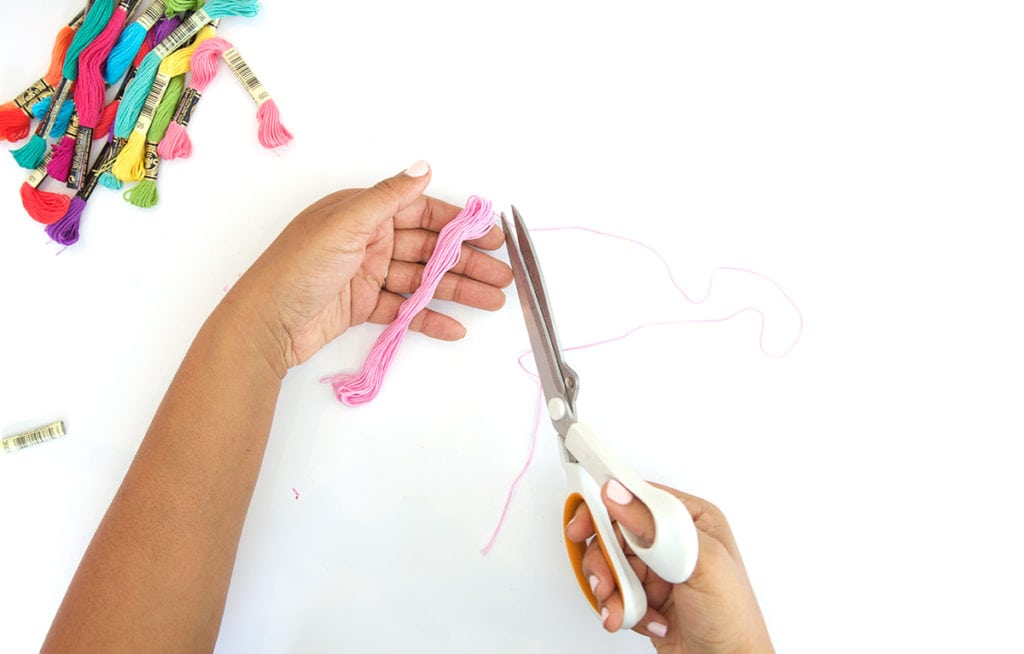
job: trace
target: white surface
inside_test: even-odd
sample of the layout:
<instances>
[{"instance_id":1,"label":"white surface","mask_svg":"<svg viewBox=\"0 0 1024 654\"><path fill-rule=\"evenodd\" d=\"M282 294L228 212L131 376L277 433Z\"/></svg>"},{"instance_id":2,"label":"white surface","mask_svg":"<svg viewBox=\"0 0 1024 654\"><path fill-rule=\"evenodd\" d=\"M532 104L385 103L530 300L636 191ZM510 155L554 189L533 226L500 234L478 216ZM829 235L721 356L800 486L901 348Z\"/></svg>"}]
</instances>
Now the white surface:
<instances>
[{"instance_id":1,"label":"white surface","mask_svg":"<svg viewBox=\"0 0 1024 654\"><path fill-rule=\"evenodd\" d=\"M191 127L196 157L162 168L160 208L142 212L99 190L85 216L80 243L62 254L21 211L17 190L25 174L10 161L0 162L0 427L65 418L67 438L0 459L5 562L0 571L0 649L21 653L37 649L72 574L193 334L224 291L298 210L333 189L371 183L422 157L434 165L433 194L458 203L474 192L520 208L532 227L583 224L656 243L686 288L699 295L716 265L749 266L778 280L801 306L807 323L802 343L783 361L758 354L756 317L749 313L725 325L656 328L569 358L583 379L579 410L640 474L710 498L729 514L778 649L787 652L1021 651L1020 441L1022 434L1021 188L1024 136L1019 3L887 0L765 3L402 2L266 3L258 20L225 20L221 34L236 44L276 98L297 141L279 156L257 147L252 103L230 74L222 74L205 96ZM527 341L513 292L506 308L493 316L457 310L471 334L456 345L409 337L377 401L357 411L341 407L317 378L357 366L380 327L357 328L288 376L241 546L218 648L222 652L645 652L650 644L632 633L605 636L575 586L558 532L562 483L556 452L545 431L493 554L479 555L527 448L535 400L533 385L514 363ZM649 254L572 232L537 235L565 343L597 340L653 319L703 317L756 301L769 312L765 347L778 351L792 335L792 318L770 287L722 274L710 307L684 307ZM79 2L2 3L0 86L11 97L41 73L57 29Z\"/></svg>"}]
</instances>

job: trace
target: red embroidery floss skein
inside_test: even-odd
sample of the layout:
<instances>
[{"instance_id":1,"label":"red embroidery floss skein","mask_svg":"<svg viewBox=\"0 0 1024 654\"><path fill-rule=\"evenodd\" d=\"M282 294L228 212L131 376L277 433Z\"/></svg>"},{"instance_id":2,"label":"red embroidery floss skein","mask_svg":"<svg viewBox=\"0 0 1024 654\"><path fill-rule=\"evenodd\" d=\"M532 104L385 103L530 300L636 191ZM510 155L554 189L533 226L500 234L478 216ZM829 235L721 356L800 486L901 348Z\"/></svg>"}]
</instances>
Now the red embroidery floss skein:
<instances>
[{"instance_id":1,"label":"red embroidery floss skein","mask_svg":"<svg viewBox=\"0 0 1024 654\"><path fill-rule=\"evenodd\" d=\"M32 117L31 108L39 101L52 95L54 88L60 81L65 56L78 28L84 19L85 11L83 10L67 25L61 28L54 43L49 70L41 79L32 85L11 102L0 105L0 140L18 141L28 136Z\"/></svg>"}]
</instances>

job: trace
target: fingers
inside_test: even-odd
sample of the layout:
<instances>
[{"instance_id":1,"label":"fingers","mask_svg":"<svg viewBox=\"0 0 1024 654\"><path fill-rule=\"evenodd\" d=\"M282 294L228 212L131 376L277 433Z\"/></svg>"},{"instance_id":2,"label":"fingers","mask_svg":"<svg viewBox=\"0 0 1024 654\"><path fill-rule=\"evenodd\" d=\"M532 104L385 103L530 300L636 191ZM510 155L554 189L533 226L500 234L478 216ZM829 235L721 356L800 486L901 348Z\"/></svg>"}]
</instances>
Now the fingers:
<instances>
[{"instance_id":1,"label":"fingers","mask_svg":"<svg viewBox=\"0 0 1024 654\"><path fill-rule=\"evenodd\" d=\"M641 502L636 500L632 493L619 482L613 479L606 483L602 489L602 498L611 519L636 536L642 546L648 547L654 542L655 532L655 526L653 517L649 509Z\"/></svg>"},{"instance_id":2,"label":"fingers","mask_svg":"<svg viewBox=\"0 0 1024 654\"><path fill-rule=\"evenodd\" d=\"M436 299L454 301L470 307L487 310L497 310L505 303L505 295L499 288L459 275L444 273L434 293ZM386 289L395 293L412 294L420 287L424 266L400 261L392 261L386 281Z\"/></svg>"},{"instance_id":3,"label":"fingers","mask_svg":"<svg viewBox=\"0 0 1024 654\"><path fill-rule=\"evenodd\" d=\"M670 493L680 499L690 513L698 530L721 542L733 558L737 561L741 560L738 548L730 526L723 512L714 504L704 499L655 482L649 482L654 486Z\"/></svg>"},{"instance_id":4,"label":"fingers","mask_svg":"<svg viewBox=\"0 0 1024 654\"><path fill-rule=\"evenodd\" d=\"M665 616L660 612L648 606L648 608L644 615L632 630L655 640L666 638L669 634L669 623ZM649 605L655 605L653 601L649 600Z\"/></svg>"},{"instance_id":5,"label":"fingers","mask_svg":"<svg viewBox=\"0 0 1024 654\"><path fill-rule=\"evenodd\" d=\"M338 205L346 210L332 212L344 220L338 223L354 235L368 239L381 224L403 212L421 200L422 194L430 180L430 170L428 165L422 161L414 164L401 173L379 182L372 187L348 196Z\"/></svg>"},{"instance_id":6,"label":"fingers","mask_svg":"<svg viewBox=\"0 0 1024 654\"><path fill-rule=\"evenodd\" d=\"M577 508L574 516L566 526L566 536L573 542L583 542L595 534L595 529L591 514L585 502L580 502Z\"/></svg>"},{"instance_id":7,"label":"fingers","mask_svg":"<svg viewBox=\"0 0 1024 654\"><path fill-rule=\"evenodd\" d=\"M471 247L464 244L461 249L459 260L450 272L472 278L499 288L507 287L513 280L511 269L508 265ZM423 229L400 229L395 232L394 260L425 264L433 253L438 239L438 233Z\"/></svg>"},{"instance_id":8,"label":"fingers","mask_svg":"<svg viewBox=\"0 0 1024 654\"><path fill-rule=\"evenodd\" d=\"M437 233L457 215L463 208L458 206L429 197L425 196L421 200L411 204L395 215L395 229L422 229ZM500 247L504 242L504 233L496 223L487 234L477 239L467 242L476 247L488 250L494 250Z\"/></svg>"},{"instance_id":9,"label":"fingers","mask_svg":"<svg viewBox=\"0 0 1024 654\"><path fill-rule=\"evenodd\" d=\"M452 341L461 339L466 335L466 329L462 324L450 317L429 309L423 309L412 320L409 327L411 331L422 333L426 336L440 340ZM377 304L368 319L369 322L377 324L390 324L396 318L398 310L405 298L400 295L386 291L381 291Z\"/></svg>"}]
</instances>

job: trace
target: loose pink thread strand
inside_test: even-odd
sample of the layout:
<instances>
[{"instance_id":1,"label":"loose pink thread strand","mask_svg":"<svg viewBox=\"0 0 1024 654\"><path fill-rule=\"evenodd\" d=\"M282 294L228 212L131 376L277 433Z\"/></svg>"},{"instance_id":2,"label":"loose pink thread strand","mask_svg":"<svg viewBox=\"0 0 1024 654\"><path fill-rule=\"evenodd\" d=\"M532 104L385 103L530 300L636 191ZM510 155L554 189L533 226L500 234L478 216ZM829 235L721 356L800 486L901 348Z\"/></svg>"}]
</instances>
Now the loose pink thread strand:
<instances>
[{"instance_id":1,"label":"loose pink thread strand","mask_svg":"<svg viewBox=\"0 0 1024 654\"><path fill-rule=\"evenodd\" d=\"M772 284L796 311L799 322L798 332L792 343L780 355L767 352L763 344L766 317L758 307L744 307L722 317L706 319L693 319L649 322L634 327L619 335L589 343L565 348L566 352L586 349L624 340L636 332L650 327L661 326L726 322L746 312L754 312L760 317L759 348L762 354L772 358L783 358L793 350L801 338L804 327L803 317L796 303L780 285L772 279L758 272L744 268L723 266L714 269L709 277L707 290L700 300L693 300L676 280L667 259L651 246L631 238L581 226L560 227L532 229L530 233L564 231L583 231L635 244L654 254L662 263L671 281L683 298L693 305L700 305L709 299L712 290L715 274L720 271L730 271L744 273ZM539 428L542 404L541 393L538 397L535 421L526 458L522 467L510 485L501 514L489 539L481 551L482 555L488 555L503 527L514 494L519 483L525 475L533 459ZM524 359L532 352L528 350L518 357L518 365L527 374L537 380L537 375L525 366Z\"/></svg>"},{"instance_id":2,"label":"loose pink thread strand","mask_svg":"<svg viewBox=\"0 0 1024 654\"><path fill-rule=\"evenodd\" d=\"M435 249L425 266L420 287L399 308L397 317L378 338L367 357L359 375L337 374L323 378L322 382L331 384L338 400L349 406L358 406L371 401L379 392L385 375L413 319L430 301L444 274L458 262L463 241L477 239L487 234L495 222L491 202L477 196L470 196L464 209L440 231Z\"/></svg>"}]
</instances>

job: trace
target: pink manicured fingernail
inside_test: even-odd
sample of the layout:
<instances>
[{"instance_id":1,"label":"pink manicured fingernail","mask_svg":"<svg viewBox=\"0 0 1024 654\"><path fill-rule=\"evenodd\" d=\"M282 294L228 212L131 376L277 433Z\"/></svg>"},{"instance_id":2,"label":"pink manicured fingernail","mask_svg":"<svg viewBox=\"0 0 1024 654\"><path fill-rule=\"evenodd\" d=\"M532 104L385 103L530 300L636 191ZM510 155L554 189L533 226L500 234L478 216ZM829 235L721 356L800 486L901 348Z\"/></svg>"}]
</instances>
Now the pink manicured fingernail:
<instances>
[{"instance_id":1,"label":"pink manicured fingernail","mask_svg":"<svg viewBox=\"0 0 1024 654\"><path fill-rule=\"evenodd\" d=\"M628 505L634 498L633 494L615 479L609 481L607 487L607 496L614 502L621 505Z\"/></svg>"},{"instance_id":2,"label":"pink manicured fingernail","mask_svg":"<svg viewBox=\"0 0 1024 654\"><path fill-rule=\"evenodd\" d=\"M599 578L595 575L591 575L588 580L592 592L596 593L596 589L599 583Z\"/></svg>"},{"instance_id":3,"label":"pink manicured fingernail","mask_svg":"<svg viewBox=\"0 0 1024 654\"><path fill-rule=\"evenodd\" d=\"M408 167L405 171L406 175L413 178L420 177L426 174L430 169L429 165L426 161L420 160Z\"/></svg>"},{"instance_id":4,"label":"pink manicured fingernail","mask_svg":"<svg viewBox=\"0 0 1024 654\"><path fill-rule=\"evenodd\" d=\"M647 629L653 636L661 638L665 637L667 634L667 626L663 624L656 622L651 622L647 625Z\"/></svg>"},{"instance_id":5,"label":"pink manicured fingernail","mask_svg":"<svg viewBox=\"0 0 1024 654\"><path fill-rule=\"evenodd\" d=\"M600 615L602 623L605 623L610 615L610 611L606 608L608 607L603 607L601 610Z\"/></svg>"}]
</instances>

